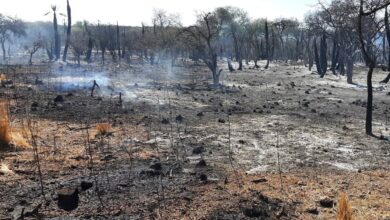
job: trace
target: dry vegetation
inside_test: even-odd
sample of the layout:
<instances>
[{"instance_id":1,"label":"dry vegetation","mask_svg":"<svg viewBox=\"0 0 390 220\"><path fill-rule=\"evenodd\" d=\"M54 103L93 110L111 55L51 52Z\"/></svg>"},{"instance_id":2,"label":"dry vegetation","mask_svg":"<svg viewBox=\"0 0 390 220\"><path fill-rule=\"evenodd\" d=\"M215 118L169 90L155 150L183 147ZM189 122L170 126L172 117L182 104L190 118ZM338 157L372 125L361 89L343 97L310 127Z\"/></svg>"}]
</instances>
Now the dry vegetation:
<instances>
[{"instance_id":1,"label":"dry vegetation","mask_svg":"<svg viewBox=\"0 0 390 220\"><path fill-rule=\"evenodd\" d=\"M344 193L340 193L339 199L338 202L337 219L338 220L353 220L353 216L351 207L348 202L346 195Z\"/></svg>"},{"instance_id":2,"label":"dry vegetation","mask_svg":"<svg viewBox=\"0 0 390 220\"><path fill-rule=\"evenodd\" d=\"M8 148L10 143L12 140L12 138L10 124L8 116L8 102L3 100L0 100L0 117L1 115L0 122L0 148L3 149Z\"/></svg>"}]
</instances>

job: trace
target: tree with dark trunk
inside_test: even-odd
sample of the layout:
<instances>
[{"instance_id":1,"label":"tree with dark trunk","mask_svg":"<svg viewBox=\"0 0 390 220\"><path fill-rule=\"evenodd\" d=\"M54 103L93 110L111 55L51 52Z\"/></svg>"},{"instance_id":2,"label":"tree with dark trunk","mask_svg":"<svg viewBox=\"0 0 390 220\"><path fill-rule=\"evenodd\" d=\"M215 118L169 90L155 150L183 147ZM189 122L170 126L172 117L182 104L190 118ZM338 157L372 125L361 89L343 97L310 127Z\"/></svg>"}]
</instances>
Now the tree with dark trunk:
<instances>
[{"instance_id":1,"label":"tree with dark trunk","mask_svg":"<svg viewBox=\"0 0 390 220\"><path fill-rule=\"evenodd\" d=\"M121 59L121 51L120 36L120 29L117 21L116 30L116 43L118 55L119 59Z\"/></svg>"},{"instance_id":2,"label":"tree with dark trunk","mask_svg":"<svg viewBox=\"0 0 390 220\"><path fill-rule=\"evenodd\" d=\"M333 37L332 57L331 63L331 67L330 69L335 76L336 74L336 69L337 63L339 60L339 55L340 51L338 39L339 32L336 30Z\"/></svg>"},{"instance_id":3,"label":"tree with dark trunk","mask_svg":"<svg viewBox=\"0 0 390 220\"><path fill-rule=\"evenodd\" d=\"M385 25L385 29L387 41L390 46L390 27L389 22L388 7L386 7L385 10L385 19L384 17ZM388 60L387 70L390 71L390 49L389 52L388 57L387 62ZM385 46L385 43L384 44ZM384 51L385 53L385 50Z\"/></svg>"},{"instance_id":4,"label":"tree with dark trunk","mask_svg":"<svg viewBox=\"0 0 390 220\"><path fill-rule=\"evenodd\" d=\"M66 37L65 45L63 55L63 61L66 62L68 49L70 43L71 31L72 25L71 12L71 8L69 2L69 0L67 0L67 22Z\"/></svg>"},{"instance_id":5,"label":"tree with dark trunk","mask_svg":"<svg viewBox=\"0 0 390 220\"><path fill-rule=\"evenodd\" d=\"M270 58L270 46L269 37L268 22L266 18L265 23L265 32L266 48L266 56L267 62L264 68L267 69L269 68Z\"/></svg>"},{"instance_id":6,"label":"tree with dark trunk","mask_svg":"<svg viewBox=\"0 0 390 220\"><path fill-rule=\"evenodd\" d=\"M40 35L35 39L34 39L30 45L27 45L24 47L27 52L29 55L29 59L28 64L31 65L33 64L32 60L33 56L39 49L43 48L44 44L43 40L41 39Z\"/></svg>"},{"instance_id":7,"label":"tree with dark trunk","mask_svg":"<svg viewBox=\"0 0 390 220\"><path fill-rule=\"evenodd\" d=\"M372 126L373 102L373 94L372 77L374 69L376 65L376 60L375 55L372 48L373 44L372 39L373 41L374 36L368 41L364 38L363 33L363 19L368 17L374 14L375 15L378 11L387 7L390 3L390 2L386 2L380 5L376 5L372 7L369 7L369 11L365 12L364 9L364 0L360 0L359 12L358 19L358 29L359 41L363 58L368 68L367 79L367 97L366 118L366 122L365 129L367 135L373 136ZM366 4L372 3L371 1Z\"/></svg>"},{"instance_id":8,"label":"tree with dark trunk","mask_svg":"<svg viewBox=\"0 0 390 220\"><path fill-rule=\"evenodd\" d=\"M221 22L226 23L226 27L221 31L226 35L231 37L233 42L234 56L239 65L237 70L243 70L243 54L245 51L246 32L247 32L246 28L249 23L249 19L247 14L244 10L234 7L222 7L216 9L216 13Z\"/></svg>"},{"instance_id":9,"label":"tree with dark trunk","mask_svg":"<svg viewBox=\"0 0 390 220\"><path fill-rule=\"evenodd\" d=\"M60 36L58 30L57 14L56 13L57 7L53 5L52 7L53 15L53 20L54 38L54 55L56 60L60 59L61 46L60 41Z\"/></svg>"},{"instance_id":10,"label":"tree with dark trunk","mask_svg":"<svg viewBox=\"0 0 390 220\"><path fill-rule=\"evenodd\" d=\"M327 63L327 46L326 37L326 33L324 32L321 38L320 49L319 59L320 63L320 68L321 72L320 73L320 77L323 78L326 73L328 64Z\"/></svg>"},{"instance_id":11,"label":"tree with dark trunk","mask_svg":"<svg viewBox=\"0 0 390 220\"><path fill-rule=\"evenodd\" d=\"M317 38L314 38L313 43L314 60L316 65L317 72L320 76L321 74L322 73L320 60L318 50L316 39Z\"/></svg>"},{"instance_id":12,"label":"tree with dark trunk","mask_svg":"<svg viewBox=\"0 0 390 220\"><path fill-rule=\"evenodd\" d=\"M184 29L183 33L188 33L189 41L186 42L192 49L197 51L197 53L212 73L213 84L214 88L220 88L220 77L222 70L218 66L218 58L217 54L218 50L218 46L215 41L218 39L223 23L218 17L215 12L213 13L210 12L202 15L198 20L198 25L194 26Z\"/></svg>"},{"instance_id":13,"label":"tree with dark trunk","mask_svg":"<svg viewBox=\"0 0 390 220\"><path fill-rule=\"evenodd\" d=\"M87 32L88 38L88 42L86 56L86 60L89 64L92 60L91 60L92 58L93 42L92 34L90 28L89 30L88 24L85 20L84 22L84 27L86 34Z\"/></svg>"}]
</instances>

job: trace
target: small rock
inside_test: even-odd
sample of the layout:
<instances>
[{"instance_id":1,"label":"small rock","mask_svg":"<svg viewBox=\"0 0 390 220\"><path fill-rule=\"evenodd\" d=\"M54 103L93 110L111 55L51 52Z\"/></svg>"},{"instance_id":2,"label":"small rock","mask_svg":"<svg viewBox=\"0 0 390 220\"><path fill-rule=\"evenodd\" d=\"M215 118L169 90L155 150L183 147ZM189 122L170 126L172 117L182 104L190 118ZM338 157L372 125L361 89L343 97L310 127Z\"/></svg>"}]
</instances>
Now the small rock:
<instances>
[{"instance_id":1,"label":"small rock","mask_svg":"<svg viewBox=\"0 0 390 220\"><path fill-rule=\"evenodd\" d=\"M162 166L160 162L154 162L156 163L152 163L150 166L151 169L158 171L162 170Z\"/></svg>"},{"instance_id":2,"label":"small rock","mask_svg":"<svg viewBox=\"0 0 390 220\"><path fill-rule=\"evenodd\" d=\"M59 102L63 102L64 100L63 96L62 95L58 95L54 100L54 102L57 102L55 103Z\"/></svg>"},{"instance_id":3,"label":"small rock","mask_svg":"<svg viewBox=\"0 0 390 220\"><path fill-rule=\"evenodd\" d=\"M205 150L203 146L199 146L201 147L197 147L193 149L192 153L195 154L200 154L204 152Z\"/></svg>"},{"instance_id":4,"label":"small rock","mask_svg":"<svg viewBox=\"0 0 390 220\"><path fill-rule=\"evenodd\" d=\"M182 122L184 118L182 115L179 115L174 119L178 122Z\"/></svg>"},{"instance_id":5,"label":"small rock","mask_svg":"<svg viewBox=\"0 0 390 220\"><path fill-rule=\"evenodd\" d=\"M92 188L93 184L92 182L82 181L80 185L80 186L83 192L84 191L85 191L91 188Z\"/></svg>"},{"instance_id":6,"label":"small rock","mask_svg":"<svg viewBox=\"0 0 390 220\"><path fill-rule=\"evenodd\" d=\"M225 120L220 118L219 120L218 118L218 122L221 123L225 123Z\"/></svg>"},{"instance_id":7,"label":"small rock","mask_svg":"<svg viewBox=\"0 0 390 220\"><path fill-rule=\"evenodd\" d=\"M197 115L199 117L200 117L204 116L203 112L199 112Z\"/></svg>"},{"instance_id":8,"label":"small rock","mask_svg":"<svg viewBox=\"0 0 390 220\"><path fill-rule=\"evenodd\" d=\"M318 215L319 213L318 209L316 208L318 207L310 207L305 210L306 212L311 214Z\"/></svg>"},{"instance_id":9,"label":"small rock","mask_svg":"<svg viewBox=\"0 0 390 220\"><path fill-rule=\"evenodd\" d=\"M206 161L203 159L202 159L195 165L198 167L206 167L207 165Z\"/></svg>"},{"instance_id":10,"label":"small rock","mask_svg":"<svg viewBox=\"0 0 390 220\"><path fill-rule=\"evenodd\" d=\"M334 205L335 204L333 200L327 197L322 199L319 201L319 202L322 207L327 208L332 208Z\"/></svg>"},{"instance_id":11,"label":"small rock","mask_svg":"<svg viewBox=\"0 0 390 220\"><path fill-rule=\"evenodd\" d=\"M31 106L31 108L35 108L39 107L39 103L37 102L33 102Z\"/></svg>"},{"instance_id":12,"label":"small rock","mask_svg":"<svg viewBox=\"0 0 390 220\"><path fill-rule=\"evenodd\" d=\"M148 169L146 170L142 170L140 173L141 176L145 176L152 177L160 175L160 172L156 170L152 169Z\"/></svg>"},{"instance_id":13,"label":"small rock","mask_svg":"<svg viewBox=\"0 0 390 220\"><path fill-rule=\"evenodd\" d=\"M165 118L163 118L161 122L163 124L169 124L169 122L170 124L169 119Z\"/></svg>"},{"instance_id":14,"label":"small rock","mask_svg":"<svg viewBox=\"0 0 390 220\"><path fill-rule=\"evenodd\" d=\"M206 174L202 173L202 175L201 173L199 177L202 182L207 182L208 178Z\"/></svg>"},{"instance_id":15,"label":"small rock","mask_svg":"<svg viewBox=\"0 0 390 220\"><path fill-rule=\"evenodd\" d=\"M257 179L251 181L256 184L261 183L267 182L267 179L265 178L261 178Z\"/></svg>"},{"instance_id":16,"label":"small rock","mask_svg":"<svg viewBox=\"0 0 390 220\"><path fill-rule=\"evenodd\" d=\"M268 217L269 216L267 212L265 212L267 211L258 207L252 206L254 207L249 207L243 208L243 212L245 216L252 218Z\"/></svg>"}]
</instances>

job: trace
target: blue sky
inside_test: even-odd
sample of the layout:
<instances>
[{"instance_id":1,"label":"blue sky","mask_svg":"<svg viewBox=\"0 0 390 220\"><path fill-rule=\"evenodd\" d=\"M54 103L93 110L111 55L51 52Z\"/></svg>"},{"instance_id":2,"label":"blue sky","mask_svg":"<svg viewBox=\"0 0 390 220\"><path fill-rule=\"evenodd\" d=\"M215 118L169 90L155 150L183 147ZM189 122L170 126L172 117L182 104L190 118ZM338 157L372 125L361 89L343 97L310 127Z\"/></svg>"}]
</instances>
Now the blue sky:
<instances>
[{"instance_id":1,"label":"blue sky","mask_svg":"<svg viewBox=\"0 0 390 220\"><path fill-rule=\"evenodd\" d=\"M192 0L188 1L180 0L140 0L136 1L130 0L69 0L73 11L73 21L87 20L95 22L99 20L108 23L116 23L116 21L124 25L140 25L141 22L150 23L154 8L160 8L172 13L176 13L180 14L183 25L189 25L194 23L196 12L209 11L220 6L234 6L242 8L246 10L252 18L266 17L270 19L281 17L295 17L302 20L306 12L312 9L318 1L316 0ZM16 15L20 18L31 21L44 20L51 20L49 16L43 16L46 12L50 11L50 5L58 5L60 12L65 12L66 8L66 0L0 0L0 13L14 16Z\"/></svg>"}]
</instances>

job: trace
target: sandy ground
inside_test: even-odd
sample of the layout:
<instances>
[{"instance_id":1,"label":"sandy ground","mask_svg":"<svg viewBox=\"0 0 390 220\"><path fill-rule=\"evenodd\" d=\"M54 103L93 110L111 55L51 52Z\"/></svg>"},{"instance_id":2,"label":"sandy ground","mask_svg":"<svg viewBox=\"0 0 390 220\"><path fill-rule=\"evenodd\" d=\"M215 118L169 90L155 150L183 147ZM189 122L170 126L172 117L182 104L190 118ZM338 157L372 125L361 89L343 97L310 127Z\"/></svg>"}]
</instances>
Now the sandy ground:
<instances>
[{"instance_id":1,"label":"sandy ground","mask_svg":"<svg viewBox=\"0 0 390 220\"><path fill-rule=\"evenodd\" d=\"M103 68L92 67L79 69L67 68L61 70L56 67L40 73L23 69L7 76L15 81L15 87L0 88L2 98L11 98L11 119L13 129L25 135L28 120L38 121L38 146L43 177L45 200L41 194L38 175L32 149L7 150L1 153L0 186L0 218L17 218L24 207L27 211L39 206L33 216L48 218L67 216L82 218L155 219L243 219L252 217L262 219L334 219L337 212L337 200L340 192L345 192L350 200L356 219L390 219L390 142L364 135L365 101L366 94L364 69L358 68L354 77L356 85L347 85L345 77L328 74L323 80L302 66L293 66L277 63L267 70L247 68L242 72L225 73L222 77L223 88L218 90L211 89L209 72L203 66L177 67L161 67L117 65ZM374 133L385 138L389 136L390 110L388 85L378 85L387 73L378 70L374 77L375 96ZM78 208L70 213L57 208L57 189L79 187L82 181L91 182L93 187L79 194L80 200ZM108 123L111 127L108 135L98 136L95 127L96 123ZM93 97L89 96L93 79L101 86ZM327 208L319 203L325 197L335 203ZM57 95L62 95L65 101L53 102ZM122 104L118 101L121 92ZM156 170L156 164L162 167Z\"/></svg>"}]
</instances>

